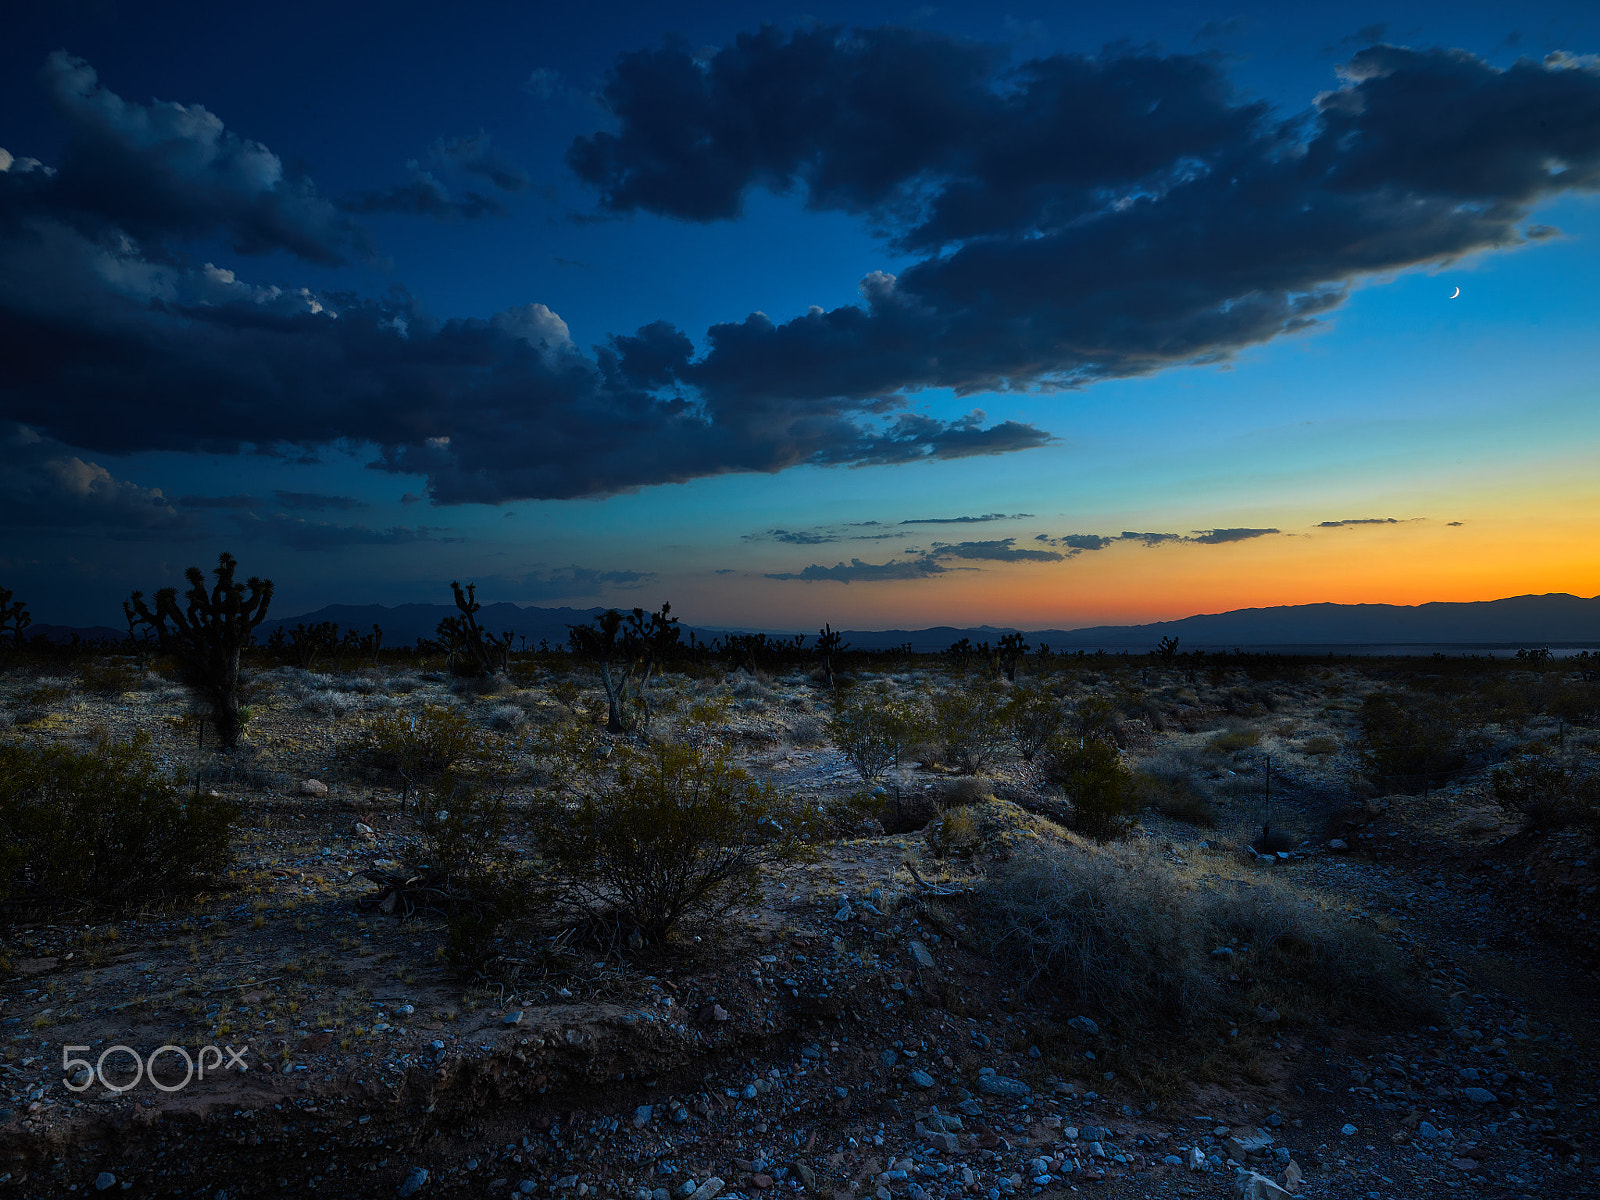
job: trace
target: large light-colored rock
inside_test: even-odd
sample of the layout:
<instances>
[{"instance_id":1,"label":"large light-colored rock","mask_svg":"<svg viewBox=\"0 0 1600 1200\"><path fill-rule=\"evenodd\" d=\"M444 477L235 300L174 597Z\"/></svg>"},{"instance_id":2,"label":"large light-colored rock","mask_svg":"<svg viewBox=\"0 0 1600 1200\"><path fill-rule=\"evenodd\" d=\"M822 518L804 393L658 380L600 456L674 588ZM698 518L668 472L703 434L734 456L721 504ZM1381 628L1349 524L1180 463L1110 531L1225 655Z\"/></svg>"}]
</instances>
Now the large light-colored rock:
<instances>
[{"instance_id":1,"label":"large light-colored rock","mask_svg":"<svg viewBox=\"0 0 1600 1200\"><path fill-rule=\"evenodd\" d=\"M1234 1196L1241 1200L1288 1200L1290 1193L1272 1179L1251 1170L1240 1175L1235 1184Z\"/></svg>"},{"instance_id":2,"label":"large light-colored rock","mask_svg":"<svg viewBox=\"0 0 1600 1200\"><path fill-rule=\"evenodd\" d=\"M1246 1162L1249 1156L1263 1154L1269 1150L1273 1140L1270 1135L1255 1127L1243 1127L1233 1131L1226 1141L1226 1147L1230 1156L1240 1163Z\"/></svg>"}]
</instances>

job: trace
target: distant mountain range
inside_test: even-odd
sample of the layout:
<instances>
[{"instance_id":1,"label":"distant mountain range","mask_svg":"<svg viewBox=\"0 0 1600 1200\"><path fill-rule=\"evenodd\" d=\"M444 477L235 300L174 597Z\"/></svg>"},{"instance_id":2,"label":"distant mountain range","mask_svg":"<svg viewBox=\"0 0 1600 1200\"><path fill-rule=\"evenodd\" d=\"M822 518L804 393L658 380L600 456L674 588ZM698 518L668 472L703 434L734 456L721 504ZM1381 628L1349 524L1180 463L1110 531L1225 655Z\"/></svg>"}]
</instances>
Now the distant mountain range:
<instances>
[{"instance_id":1,"label":"distant mountain range","mask_svg":"<svg viewBox=\"0 0 1600 1200\"><path fill-rule=\"evenodd\" d=\"M1600 599L1558 593L1481 602L1435 602L1416 606L1315 604L1245 609L1140 625L1023 631L1031 644L1045 643L1055 650L1151 650L1167 636L1179 639L1180 649L1282 648L1299 650L1399 648L1409 646L1509 647L1530 646L1600 646ZM277 628L328 621L366 633L374 623L382 628L386 646L410 646L420 637L433 637L441 619L458 614L452 604L408 604L396 606L331 605L311 612L262 623L256 634L262 642ZM552 648L566 643L569 625L588 623L605 608L545 608L499 603L486 605L476 616L481 626L494 634L509 630L531 648L546 640ZM861 649L880 649L909 644L916 651L939 651L962 639L993 644L1012 627L939 627L912 630L844 630L846 644ZM124 632L102 626L80 628L36 624L30 630L64 642L74 633L83 638L122 638ZM703 641L737 630L684 625Z\"/></svg>"},{"instance_id":2,"label":"distant mountain range","mask_svg":"<svg viewBox=\"0 0 1600 1200\"><path fill-rule=\"evenodd\" d=\"M1181 649L1224 649L1252 647L1312 648L1457 645L1478 647L1600 645L1600 598L1584 598L1562 593L1478 602L1438 602L1412 606L1328 603L1245 609L1140 625L1027 631L1029 641L1049 644L1054 650L1146 650L1155 648L1164 637L1178 637ZM963 637L992 642L1008 630L989 627L966 629L942 627L927 630L847 631L844 636L853 645L867 649L909 643L917 650L943 649Z\"/></svg>"}]
</instances>

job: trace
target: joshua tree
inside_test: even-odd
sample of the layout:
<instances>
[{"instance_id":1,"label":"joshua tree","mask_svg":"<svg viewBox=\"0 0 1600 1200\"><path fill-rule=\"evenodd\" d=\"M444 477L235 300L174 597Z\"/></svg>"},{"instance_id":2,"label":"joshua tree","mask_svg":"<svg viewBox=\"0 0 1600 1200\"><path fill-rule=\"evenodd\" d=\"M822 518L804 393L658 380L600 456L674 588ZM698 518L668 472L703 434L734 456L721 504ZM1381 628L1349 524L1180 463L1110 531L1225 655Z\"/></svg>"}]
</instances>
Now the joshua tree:
<instances>
[{"instance_id":1,"label":"joshua tree","mask_svg":"<svg viewBox=\"0 0 1600 1200\"><path fill-rule=\"evenodd\" d=\"M135 591L123 606L131 630L136 623L153 631L163 651L173 654L183 663L187 682L209 703L213 723L225 748L235 748L239 732L239 684L241 651L252 641L253 631L265 617L273 591L273 581L252 577L243 585L235 582L236 559L224 551L214 572L217 582L208 592L203 571L191 566L185 573L190 585L181 608L176 587L162 588L156 593L154 611L146 605L142 592Z\"/></svg>"},{"instance_id":2,"label":"joshua tree","mask_svg":"<svg viewBox=\"0 0 1600 1200\"><path fill-rule=\"evenodd\" d=\"M1020 633L1013 632L1002 636L998 644L998 657L1001 668L1009 682L1015 683L1017 670L1030 648Z\"/></svg>"},{"instance_id":3,"label":"joshua tree","mask_svg":"<svg viewBox=\"0 0 1600 1200\"><path fill-rule=\"evenodd\" d=\"M659 612L647 614L644 609L635 607L627 619L614 609L597 616L594 626L569 625L570 643L573 653L596 662L608 702L607 732L626 733L631 725L625 714L630 701L637 701L643 709L643 732L647 735L652 714L646 686L655 670L680 637L677 618L670 617L670 604L665 602Z\"/></svg>"},{"instance_id":4,"label":"joshua tree","mask_svg":"<svg viewBox=\"0 0 1600 1200\"><path fill-rule=\"evenodd\" d=\"M475 600L475 584L470 583L464 588L456 581L451 581L455 602L462 615L458 617L448 617L440 622L437 630L440 640L448 647L452 670L458 674L473 677L496 674L507 667L513 632L507 629L500 637L485 633L477 623L475 615L483 606Z\"/></svg>"},{"instance_id":5,"label":"joshua tree","mask_svg":"<svg viewBox=\"0 0 1600 1200\"><path fill-rule=\"evenodd\" d=\"M32 624L31 616L23 601L14 600L14 593L9 589L0 586L0 633L12 632L14 649L21 651L23 644L23 631Z\"/></svg>"},{"instance_id":6,"label":"joshua tree","mask_svg":"<svg viewBox=\"0 0 1600 1200\"><path fill-rule=\"evenodd\" d=\"M843 651L846 647L841 635L831 629L831 625L825 625L819 633L815 651L821 665L829 689L835 687L832 659L832 655Z\"/></svg>"}]
</instances>

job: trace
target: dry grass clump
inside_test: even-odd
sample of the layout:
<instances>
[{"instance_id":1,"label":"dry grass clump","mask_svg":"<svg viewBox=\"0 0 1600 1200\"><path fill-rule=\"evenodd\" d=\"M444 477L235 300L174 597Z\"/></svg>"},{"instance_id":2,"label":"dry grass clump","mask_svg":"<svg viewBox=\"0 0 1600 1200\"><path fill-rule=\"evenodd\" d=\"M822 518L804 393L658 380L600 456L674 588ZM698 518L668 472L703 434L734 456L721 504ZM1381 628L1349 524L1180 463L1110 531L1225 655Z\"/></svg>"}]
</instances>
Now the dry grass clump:
<instances>
[{"instance_id":1,"label":"dry grass clump","mask_svg":"<svg viewBox=\"0 0 1600 1200\"><path fill-rule=\"evenodd\" d=\"M1257 730L1241 727L1220 731L1207 740L1204 748L1206 753L1222 757L1252 749L1260 742L1260 735Z\"/></svg>"},{"instance_id":2,"label":"dry grass clump","mask_svg":"<svg viewBox=\"0 0 1600 1200\"><path fill-rule=\"evenodd\" d=\"M1078 1008L1094 1010L1133 1026L1175 1022L1209 1025L1238 1021L1261 1009L1277 1011L1284 1020L1303 1023L1357 1018L1376 1022L1425 1013L1410 962L1380 936L1316 905L1279 884L1215 880L1181 870L1144 845L1094 847L1070 840L1020 854L1011 867L992 874L974 901L995 953Z\"/></svg>"}]
</instances>

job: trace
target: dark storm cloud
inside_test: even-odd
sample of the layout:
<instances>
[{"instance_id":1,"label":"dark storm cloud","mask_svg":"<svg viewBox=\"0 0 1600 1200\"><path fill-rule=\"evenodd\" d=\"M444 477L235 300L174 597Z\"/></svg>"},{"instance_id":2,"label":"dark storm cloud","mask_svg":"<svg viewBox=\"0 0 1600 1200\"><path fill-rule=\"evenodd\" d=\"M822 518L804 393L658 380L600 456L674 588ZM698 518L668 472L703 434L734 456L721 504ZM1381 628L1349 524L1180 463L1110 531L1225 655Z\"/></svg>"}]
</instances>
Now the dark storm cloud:
<instances>
[{"instance_id":1,"label":"dark storm cloud","mask_svg":"<svg viewBox=\"0 0 1600 1200\"><path fill-rule=\"evenodd\" d=\"M841 562L830 568L814 563L798 573L770 573L765 576L773 580L814 582L829 581L838 583L897 581L924 578L950 571L929 557L894 561L882 564L871 564L854 557L848 564Z\"/></svg>"},{"instance_id":2,"label":"dark storm cloud","mask_svg":"<svg viewBox=\"0 0 1600 1200\"><path fill-rule=\"evenodd\" d=\"M300 510L321 511L331 510L346 511L367 507L366 502L352 497L312 493L277 490L273 493L277 504L283 507Z\"/></svg>"},{"instance_id":3,"label":"dark storm cloud","mask_svg":"<svg viewBox=\"0 0 1600 1200\"><path fill-rule=\"evenodd\" d=\"M1566 55L1499 69L1462 52L1375 46L1354 54L1341 85L1289 122L1235 96L1212 58L1114 48L1094 57L1057 55L1006 68L997 50L933 33L763 30L700 56L674 45L621 58L604 91L618 127L574 144L571 164L598 189L605 214L644 210L698 221L735 215L751 188L800 189L811 207L856 213L919 260L896 276L867 274L858 303L775 322L760 313L707 330L704 351L667 320L580 349L551 310L534 303L483 319L436 320L399 290L382 300L252 283L177 244L220 239L247 253L281 250L319 264L365 255L360 229L264 146L233 133L201 106L126 101L101 86L86 63L58 53L42 74L68 135L55 167L0 151L0 415L89 453L271 451L294 457L334 443L375 444L377 469L426 475L431 498L446 503L603 495L730 472L776 472L799 464L869 466L1012 452L1052 441L1041 428L973 413L949 422L906 413L906 393L931 386L968 392L1066 387L1208 361L1316 322L1358 277L1522 242L1529 207L1556 193L1600 184L1600 69ZM425 172L459 171L506 191L517 175L483 143L464 138L429 153Z\"/></svg>"},{"instance_id":4,"label":"dark storm cloud","mask_svg":"<svg viewBox=\"0 0 1600 1200\"><path fill-rule=\"evenodd\" d=\"M295 174L265 146L227 131L220 119L201 106L159 101L144 105L127 101L99 85L95 71L83 61L59 50L48 58L39 76L69 135L58 165L5 179L0 219L11 237L16 219L37 216L67 223L90 237L121 232L143 241L223 236L237 252L251 254L281 249L314 263L333 264L347 259L355 230L308 180Z\"/></svg>"},{"instance_id":5,"label":"dark storm cloud","mask_svg":"<svg viewBox=\"0 0 1600 1200\"><path fill-rule=\"evenodd\" d=\"M194 518L179 511L160 489L144 487L114 476L104 465L78 457L59 443L41 438L28 429L13 427L0 440L0 524L7 528L96 526L124 531L182 531L194 528Z\"/></svg>"},{"instance_id":6,"label":"dark storm cloud","mask_svg":"<svg viewBox=\"0 0 1600 1200\"><path fill-rule=\"evenodd\" d=\"M1362 526L1394 524L1399 523L1396 518L1376 518L1348 519L1319 522L1316 528L1338 528Z\"/></svg>"},{"instance_id":7,"label":"dark storm cloud","mask_svg":"<svg viewBox=\"0 0 1600 1200\"><path fill-rule=\"evenodd\" d=\"M935 543L928 556L937 559L953 558L1010 562L1026 561L1047 562L1060 562L1067 556L1057 552L1016 548L1014 538L985 541L971 541L954 544Z\"/></svg>"},{"instance_id":8,"label":"dark storm cloud","mask_svg":"<svg viewBox=\"0 0 1600 1200\"><path fill-rule=\"evenodd\" d=\"M1600 71L1565 56L1498 69L1464 52L1373 46L1353 55L1340 88L1319 97L1312 112L1285 122L1236 97L1213 59L1115 48L1095 57L1057 55L1005 70L993 49L913 30L810 29L787 33L767 28L702 57L675 43L620 58L603 93L619 128L577 140L568 160L611 212L642 210L698 221L736 216L751 189L802 190L810 207L862 213L904 250L937 251L898 275L869 274L859 303L778 323L760 314L710 329L708 353L680 373L712 399L882 398L904 389L940 386L966 392L1040 385L1067 386L1227 358L1240 349L1307 326L1341 302L1354 278L1522 242L1518 227L1535 201L1570 188L1593 189L1600 175Z\"/></svg>"},{"instance_id":9,"label":"dark storm cloud","mask_svg":"<svg viewBox=\"0 0 1600 1200\"><path fill-rule=\"evenodd\" d=\"M927 524L957 524L980 523L1031 518L1033 514L1024 513L1014 514L990 513L989 514L943 518L923 518L902 520L899 524L904 525Z\"/></svg>"}]
</instances>

